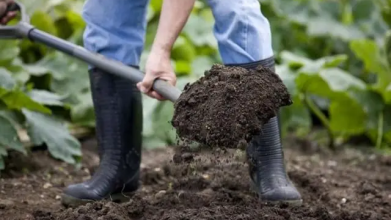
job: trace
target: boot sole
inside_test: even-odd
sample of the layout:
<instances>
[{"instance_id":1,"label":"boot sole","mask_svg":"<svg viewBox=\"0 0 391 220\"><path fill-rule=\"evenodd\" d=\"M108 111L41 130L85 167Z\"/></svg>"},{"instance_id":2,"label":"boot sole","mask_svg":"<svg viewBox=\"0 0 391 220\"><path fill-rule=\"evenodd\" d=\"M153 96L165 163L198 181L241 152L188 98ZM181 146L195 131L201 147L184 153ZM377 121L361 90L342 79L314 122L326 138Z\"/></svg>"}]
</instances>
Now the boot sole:
<instances>
[{"instance_id":1,"label":"boot sole","mask_svg":"<svg viewBox=\"0 0 391 220\"><path fill-rule=\"evenodd\" d=\"M132 192L128 193L122 193L114 194L105 198L98 200L81 199L65 194L62 195L62 204L66 207L70 207L75 208L79 206L86 205L87 203L91 203L99 201L109 201L119 203L121 203L129 201L131 196L132 197L135 193L136 192Z\"/></svg>"},{"instance_id":2,"label":"boot sole","mask_svg":"<svg viewBox=\"0 0 391 220\"><path fill-rule=\"evenodd\" d=\"M261 204L268 205L279 205L284 204L289 206L290 207L297 207L302 205L303 201L302 199L296 200L286 200L272 201L268 201L262 200L262 199L258 192L258 189L252 180L250 178L250 190L251 190L257 194L259 195L259 201Z\"/></svg>"}]
</instances>

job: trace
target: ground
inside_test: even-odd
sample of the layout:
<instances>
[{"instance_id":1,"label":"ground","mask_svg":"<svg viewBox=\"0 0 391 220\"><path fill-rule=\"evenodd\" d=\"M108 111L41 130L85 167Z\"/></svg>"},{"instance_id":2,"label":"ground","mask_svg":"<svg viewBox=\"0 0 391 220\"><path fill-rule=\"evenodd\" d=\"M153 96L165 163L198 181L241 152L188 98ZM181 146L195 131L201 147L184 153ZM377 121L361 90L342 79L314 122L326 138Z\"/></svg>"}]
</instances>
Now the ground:
<instances>
[{"instance_id":1,"label":"ground","mask_svg":"<svg viewBox=\"0 0 391 220\"><path fill-rule=\"evenodd\" d=\"M99 220L160 219L173 220L178 219L222 219L226 220L233 219L274 219L355 219L391 219L391 175L389 175L391 167L391 157L350 149L341 150L336 153L331 153L311 142L288 138L284 141L286 148L285 154L289 175L303 196L304 202L301 207L291 208L284 205L275 206L259 204L255 195L250 189L247 173L247 167L243 161L243 155L236 151L225 153L220 151L220 161L216 161L215 154L200 152L184 157L190 161L179 164L173 163L173 148L143 152L142 174L142 187L137 194L126 203L120 204L109 202L96 203L73 209L67 209L61 206L59 198L62 189L68 184L87 179L97 166L99 160L95 152L96 142L92 139L84 142L83 149L84 154L82 167L78 169L50 157L46 151L33 151L28 158L12 153L7 173L2 173L0 181L0 218L5 220L24 219L50 220L55 219Z\"/></svg>"}]
</instances>

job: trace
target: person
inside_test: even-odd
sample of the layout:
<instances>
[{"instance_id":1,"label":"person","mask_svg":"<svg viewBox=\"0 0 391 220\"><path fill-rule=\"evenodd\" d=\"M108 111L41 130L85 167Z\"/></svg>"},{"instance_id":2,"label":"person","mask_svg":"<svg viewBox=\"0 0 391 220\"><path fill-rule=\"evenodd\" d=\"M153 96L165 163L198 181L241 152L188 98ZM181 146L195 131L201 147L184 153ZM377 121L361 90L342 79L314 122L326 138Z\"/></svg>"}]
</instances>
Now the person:
<instances>
[{"instance_id":1,"label":"person","mask_svg":"<svg viewBox=\"0 0 391 220\"><path fill-rule=\"evenodd\" d=\"M172 85L176 86L176 76L170 62L170 53L174 43L187 21L196 0L163 0L158 29L145 66L145 76L142 82L134 84L125 79L106 73L100 69L93 67L89 67L89 74L93 101L96 117L96 128L100 159L99 167L90 179L84 182L70 185L65 189L62 198L63 204L67 206L76 206L91 201L106 199L125 200L139 188L142 136L142 107L141 92L160 101L166 100L152 88L153 81L158 78L165 80ZM140 57L143 50L147 23L146 19L149 0L118 0L114 1L100 0L87 0L83 6L82 16L86 23L86 28L84 34L84 47L88 50L97 53L139 69ZM274 56L272 48L271 30L268 19L262 14L259 0L206 0L212 11L215 21L213 32L218 44L218 49L224 65L237 66L250 69L262 65L274 70ZM261 201L270 203L279 202L287 202L294 205L300 205L302 201L301 195L288 176L285 169L284 158L280 135L278 116L271 119L262 129L262 132L249 143L246 153L249 159L249 179L255 187ZM10 13L0 22L4 23L14 14ZM2 0L0 8L3 9L8 0Z\"/></svg>"}]
</instances>

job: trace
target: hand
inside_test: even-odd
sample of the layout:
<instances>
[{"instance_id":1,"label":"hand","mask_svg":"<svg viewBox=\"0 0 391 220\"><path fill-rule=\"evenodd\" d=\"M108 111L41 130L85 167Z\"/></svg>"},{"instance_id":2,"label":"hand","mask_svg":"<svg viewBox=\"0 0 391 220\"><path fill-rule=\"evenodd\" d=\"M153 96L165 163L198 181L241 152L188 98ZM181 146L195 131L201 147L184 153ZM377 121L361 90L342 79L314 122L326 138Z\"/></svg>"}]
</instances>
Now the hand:
<instances>
[{"instance_id":1,"label":"hand","mask_svg":"<svg viewBox=\"0 0 391 220\"><path fill-rule=\"evenodd\" d=\"M0 16L3 16L0 21L1 24L4 25L5 25L18 14L17 13L16 11L8 12L7 14L3 14L6 12L8 6L14 3L14 1L12 0L0 0Z\"/></svg>"},{"instance_id":2,"label":"hand","mask_svg":"<svg viewBox=\"0 0 391 220\"><path fill-rule=\"evenodd\" d=\"M137 86L140 91L151 97L161 101L167 100L155 91L154 92L152 86L155 79L159 79L167 81L171 85L175 86L176 82L176 76L173 70L170 59L170 54L166 52L160 52L152 50L147 60L146 65L145 76L142 82L138 83Z\"/></svg>"}]
</instances>

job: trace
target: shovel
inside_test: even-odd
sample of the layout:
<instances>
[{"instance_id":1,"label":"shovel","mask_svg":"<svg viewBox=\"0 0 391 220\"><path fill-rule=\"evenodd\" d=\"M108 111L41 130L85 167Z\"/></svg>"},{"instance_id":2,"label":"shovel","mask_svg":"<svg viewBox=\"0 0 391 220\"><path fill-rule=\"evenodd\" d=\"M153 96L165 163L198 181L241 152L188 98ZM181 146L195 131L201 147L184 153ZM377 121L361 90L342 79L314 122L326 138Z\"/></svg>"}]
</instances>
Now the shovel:
<instances>
[{"instance_id":1,"label":"shovel","mask_svg":"<svg viewBox=\"0 0 391 220\"><path fill-rule=\"evenodd\" d=\"M107 72L127 79L134 83L137 83L142 81L144 77L144 73L139 70L126 65L120 62L106 58L99 54L88 51L84 48L66 41L37 29L29 23L29 19L24 7L21 3L15 1L15 3L8 6L7 10L4 15L0 15L0 19L7 13L11 11L19 11L21 15L21 19L19 23L13 26L0 26L0 39L21 39L26 38L33 42L38 42L81 60L91 65L99 68ZM181 91L177 88L171 85L164 80L156 79L153 85L153 89L165 98L173 102L177 100L181 94Z\"/></svg>"}]
</instances>

